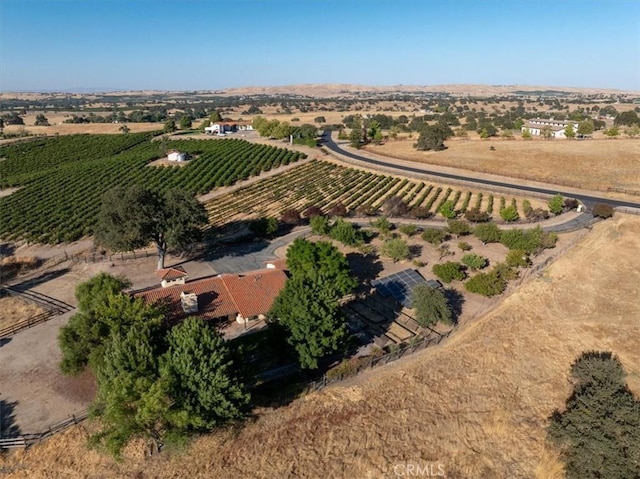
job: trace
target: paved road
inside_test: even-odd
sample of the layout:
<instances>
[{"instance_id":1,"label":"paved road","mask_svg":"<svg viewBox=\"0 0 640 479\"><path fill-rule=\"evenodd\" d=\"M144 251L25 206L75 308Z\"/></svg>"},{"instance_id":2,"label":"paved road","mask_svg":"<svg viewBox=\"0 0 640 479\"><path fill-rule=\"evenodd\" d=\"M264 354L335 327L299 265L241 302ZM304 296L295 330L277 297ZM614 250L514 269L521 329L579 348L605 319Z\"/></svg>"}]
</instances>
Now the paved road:
<instances>
[{"instance_id":1,"label":"paved road","mask_svg":"<svg viewBox=\"0 0 640 479\"><path fill-rule=\"evenodd\" d=\"M634 208L640 208L640 202L633 202L614 199L586 194L580 194L573 192L563 192L560 187L549 189L504 182L458 174L430 170L425 168L400 165L395 163L384 161L380 159L372 159L343 149L335 143L331 136L331 132L327 130L322 134L322 142L328 149L336 153L353 159L359 161L373 165L386 168L392 168L410 173L424 174L459 181L471 182L483 185L514 189L529 192L553 195L559 193L565 196L575 198L582 202L587 206L589 210L597 203L601 203L608 204L615 207L618 206Z\"/></svg>"}]
</instances>

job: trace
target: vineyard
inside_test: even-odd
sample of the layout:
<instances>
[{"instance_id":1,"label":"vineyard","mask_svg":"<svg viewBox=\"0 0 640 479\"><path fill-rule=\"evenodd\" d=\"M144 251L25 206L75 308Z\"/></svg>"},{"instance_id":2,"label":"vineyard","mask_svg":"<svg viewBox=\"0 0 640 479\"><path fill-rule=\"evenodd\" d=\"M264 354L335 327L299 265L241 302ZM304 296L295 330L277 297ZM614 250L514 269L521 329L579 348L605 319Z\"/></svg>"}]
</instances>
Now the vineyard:
<instances>
[{"instance_id":1,"label":"vineyard","mask_svg":"<svg viewBox=\"0 0 640 479\"><path fill-rule=\"evenodd\" d=\"M33 242L49 243L70 242L91 234L102 194L111 187L137 184L161 190L175 187L185 189L195 194L203 194L216 188L226 186L304 157L302 153L266 145L254 144L235 139L215 140L186 140L170 141L166 147L187 153L193 159L183 168L174 167L156 168L147 164L162 157L160 142L152 141L153 133L121 135L78 135L36 140L0 148L0 188L19 187L17 191L6 197L0 199L0 238L7 240L23 239Z\"/></svg>"},{"instance_id":2,"label":"vineyard","mask_svg":"<svg viewBox=\"0 0 640 479\"><path fill-rule=\"evenodd\" d=\"M418 208L435 213L446 200L454 202L454 208L462 213L471 208L477 208L490 214L496 213L507 204L506 198L488 193L465 191L418 181L377 174L318 160L317 159L288 171L249 185L207 203L211 226L220 226L235 220L240 220L262 216L277 216L288 208L303 210L310 206L320 206L325 213L340 202L349 210L354 210L359 207L379 208L390 197L399 195L412 210ZM522 202L510 197L508 204L516 206L522 214Z\"/></svg>"}]
</instances>

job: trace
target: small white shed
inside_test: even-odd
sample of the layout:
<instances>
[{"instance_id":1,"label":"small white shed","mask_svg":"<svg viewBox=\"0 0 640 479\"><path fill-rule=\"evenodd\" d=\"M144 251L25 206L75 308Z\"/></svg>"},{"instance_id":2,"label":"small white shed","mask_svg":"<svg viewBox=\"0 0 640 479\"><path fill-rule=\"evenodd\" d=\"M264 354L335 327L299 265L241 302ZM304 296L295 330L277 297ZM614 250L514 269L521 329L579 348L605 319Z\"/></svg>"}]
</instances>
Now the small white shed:
<instances>
[{"instance_id":1,"label":"small white shed","mask_svg":"<svg viewBox=\"0 0 640 479\"><path fill-rule=\"evenodd\" d=\"M182 152L175 150L171 150L170 152L169 150L167 157L168 161L178 162L182 162L186 160L186 154Z\"/></svg>"}]
</instances>

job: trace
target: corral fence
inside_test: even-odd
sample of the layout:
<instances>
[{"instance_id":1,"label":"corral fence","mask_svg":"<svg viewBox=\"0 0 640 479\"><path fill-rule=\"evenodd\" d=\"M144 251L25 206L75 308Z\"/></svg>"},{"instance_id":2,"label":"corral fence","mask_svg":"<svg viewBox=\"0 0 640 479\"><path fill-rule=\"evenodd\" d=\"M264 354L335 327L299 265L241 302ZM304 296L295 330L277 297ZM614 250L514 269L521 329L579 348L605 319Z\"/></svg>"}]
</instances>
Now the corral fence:
<instances>
[{"instance_id":1,"label":"corral fence","mask_svg":"<svg viewBox=\"0 0 640 479\"><path fill-rule=\"evenodd\" d=\"M25 448L38 443L47 438L54 435L82 422L88 418L88 411L85 410L70 416L67 418L49 427L44 431L37 433L26 434L5 438L0 438L0 449Z\"/></svg>"},{"instance_id":2,"label":"corral fence","mask_svg":"<svg viewBox=\"0 0 640 479\"><path fill-rule=\"evenodd\" d=\"M363 357L353 363L353 367L351 367L339 372L328 371L319 379L308 383L305 392L318 391L328 386L342 381L355 376L366 370L381 366L397 360L414 353L436 345L449 336L456 328L454 327L446 333L431 337L424 337L418 340L412 340L409 344L403 345L399 345L387 353L377 356L369 356ZM353 357L352 359L347 361L353 361Z\"/></svg>"},{"instance_id":3,"label":"corral fence","mask_svg":"<svg viewBox=\"0 0 640 479\"><path fill-rule=\"evenodd\" d=\"M104 254L97 252L72 254L70 255L65 252L65 255L60 257L65 259L62 261L70 260L75 263L93 263L106 262L123 261L133 259L138 259L157 256L157 251L154 249L148 249L146 250L142 250L127 252L126 253Z\"/></svg>"},{"instance_id":4,"label":"corral fence","mask_svg":"<svg viewBox=\"0 0 640 479\"><path fill-rule=\"evenodd\" d=\"M53 317L64 313L73 310L73 306L43 294L32 291L19 291L10 287L0 288L0 297L15 297L24 302L35 304L45 310L44 312L33 316L14 324L0 329L0 339L13 335L23 330L45 322Z\"/></svg>"}]
</instances>

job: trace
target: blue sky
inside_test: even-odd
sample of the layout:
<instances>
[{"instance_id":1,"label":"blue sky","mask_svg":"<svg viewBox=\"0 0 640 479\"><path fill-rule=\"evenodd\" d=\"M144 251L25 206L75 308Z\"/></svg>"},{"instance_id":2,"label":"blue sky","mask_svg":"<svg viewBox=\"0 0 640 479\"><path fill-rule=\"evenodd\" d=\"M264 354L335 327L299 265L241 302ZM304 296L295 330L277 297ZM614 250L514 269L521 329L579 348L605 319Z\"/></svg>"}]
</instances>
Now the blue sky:
<instances>
[{"instance_id":1,"label":"blue sky","mask_svg":"<svg viewBox=\"0 0 640 479\"><path fill-rule=\"evenodd\" d=\"M0 91L103 89L203 90L243 86L282 85L305 83L351 83L371 85L431 85L456 83L507 84L591 87L640 90L640 2L635 0L583 1L579 0L495 1L367 0L225 0L0 0Z\"/></svg>"}]
</instances>

